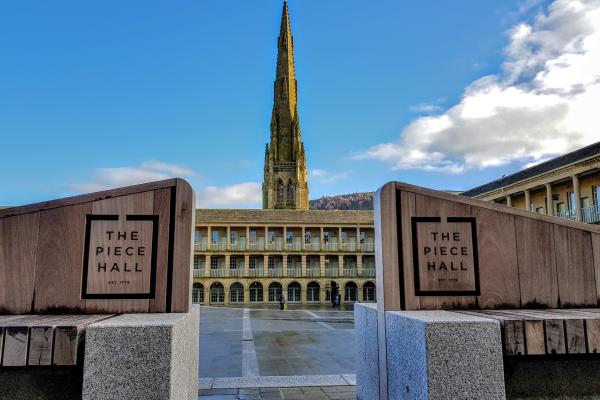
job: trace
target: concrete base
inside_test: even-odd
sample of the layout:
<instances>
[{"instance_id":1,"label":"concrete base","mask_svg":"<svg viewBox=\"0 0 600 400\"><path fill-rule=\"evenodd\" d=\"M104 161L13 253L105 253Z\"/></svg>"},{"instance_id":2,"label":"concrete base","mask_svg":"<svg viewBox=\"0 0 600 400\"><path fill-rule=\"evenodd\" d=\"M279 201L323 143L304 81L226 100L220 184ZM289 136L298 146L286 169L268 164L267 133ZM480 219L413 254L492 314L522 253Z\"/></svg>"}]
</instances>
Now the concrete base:
<instances>
[{"instance_id":1,"label":"concrete base","mask_svg":"<svg viewBox=\"0 0 600 400\"><path fill-rule=\"evenodd\" d=\"M82 370L82 366L64 367L39 367L15 367L0 368L0 399L21 400L29 400L33 399L40 400L81 400Z\"/></svg>"},{"instance_id":2,"label":"concrete base","mask_svg":"<svg viewBox=\"0 0 600 400\"><path fill-rule=\"evenodd\" d=\"M378 349L377 320L377 305L372 303L356 303L354 309L354 319L357 347L357 359L356 390L357 400L379 400L379 366Z\"/></svg>"},{"instance_id":3,"label":"concrete base","mask_svg":"<svg viewBox=\"0 0 600 400\"><path fill-rule=\"evenodd\" d=\"M196 400L198 396L199 306L194 306L191 312L186 314L126 314L90 325L87 329L84 361L83 392L82 399L87 400L105 400L135 399L146 400L183 399Z\"/></svg>"},{"instance_id":4,"label":"concrete base","mask_svg":"<svg viewBox=\"0 0 600 400\"><path fill-rule=\"evenodd\" d=\"M418 400L441 399L505 399L505 390L500 326L499 321L446 311L424 311L386 312L385 317L386 324L387 388L381 391L387 398L380 397L377 343L377 325L376 310L372 305L358 304L355 312L356 318L355 325L359 358L357 374L357 399L379 399L383 400L412 399Z\"/></svg>"}]
</instances>

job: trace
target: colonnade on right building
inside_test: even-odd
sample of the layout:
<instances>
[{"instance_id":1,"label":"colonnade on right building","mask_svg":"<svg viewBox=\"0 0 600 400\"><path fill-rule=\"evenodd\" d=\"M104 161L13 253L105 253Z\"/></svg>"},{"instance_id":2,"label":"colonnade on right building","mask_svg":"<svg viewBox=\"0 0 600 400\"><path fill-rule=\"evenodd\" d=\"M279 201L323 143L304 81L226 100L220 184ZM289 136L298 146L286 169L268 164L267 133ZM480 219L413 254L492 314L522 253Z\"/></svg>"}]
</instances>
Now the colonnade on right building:
<instances>
[{"instance_id":1,"label":"colonnade on right building","mask_svg":"<svg viewBox=\"0 0 600 400\"><path fill-rule=\"evenodd\" d=\"M580 222L595 224L600 223L600 142L599 142L564 155L533 166L472 189L462 193L462 195L476 198L540 213Z\"/></svg>"}]
</instances>

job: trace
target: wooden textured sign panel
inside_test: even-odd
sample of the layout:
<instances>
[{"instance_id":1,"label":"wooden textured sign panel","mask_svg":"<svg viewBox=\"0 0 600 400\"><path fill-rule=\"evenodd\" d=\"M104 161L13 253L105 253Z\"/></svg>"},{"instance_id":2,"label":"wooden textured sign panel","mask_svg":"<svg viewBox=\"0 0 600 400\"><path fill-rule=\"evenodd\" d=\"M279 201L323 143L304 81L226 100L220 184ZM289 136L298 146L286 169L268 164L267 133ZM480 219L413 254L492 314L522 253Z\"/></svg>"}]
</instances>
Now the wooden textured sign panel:
<instances>
[{"instance_id":1,"label":"wooden textured sign panel","mask_svg":"<svg viewBox=\"0 0 600 400\"><path fill-rule=\"evenodd\" d=\"M179 178L150 183L31 205L0 210L0 314L57 313L74 313L85 314L139 312L187 312L191 304L191 268L193 252L193 222L195 206L194 194L188 183Z\"/></svg>"},{"instance_id":2,"label":"wooden textured sign panel","mask_svg":"<svg viewBox=\"0 0 600 400\"><path fill-rule=\"evenodd\" d=\"M413 250L415 292L416 296L438 295L479 295L479 288L476 222L475 218L459 217L447 217L443 220L439 217L412 217L411 222Z\"/></svg>"}]
</instances>

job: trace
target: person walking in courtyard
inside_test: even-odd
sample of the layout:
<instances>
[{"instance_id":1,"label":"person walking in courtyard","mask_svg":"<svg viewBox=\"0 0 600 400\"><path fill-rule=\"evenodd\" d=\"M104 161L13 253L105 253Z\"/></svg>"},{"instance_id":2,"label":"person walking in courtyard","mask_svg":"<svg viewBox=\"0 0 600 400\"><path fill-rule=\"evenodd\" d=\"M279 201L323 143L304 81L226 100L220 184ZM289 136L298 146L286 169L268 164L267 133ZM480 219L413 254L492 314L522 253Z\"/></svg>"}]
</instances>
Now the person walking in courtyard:
<instances>
[{"instance_id":1,"label":"person walking in courtyard","mask_svg":"<svg viewBox=\"0 0 600 400\"><path fill-rule=\"evenodd\" d=\"M283 295L282 294L279 298L280 310L284 310L285 308L285 300Z\"/></svg>"}]
</instances>

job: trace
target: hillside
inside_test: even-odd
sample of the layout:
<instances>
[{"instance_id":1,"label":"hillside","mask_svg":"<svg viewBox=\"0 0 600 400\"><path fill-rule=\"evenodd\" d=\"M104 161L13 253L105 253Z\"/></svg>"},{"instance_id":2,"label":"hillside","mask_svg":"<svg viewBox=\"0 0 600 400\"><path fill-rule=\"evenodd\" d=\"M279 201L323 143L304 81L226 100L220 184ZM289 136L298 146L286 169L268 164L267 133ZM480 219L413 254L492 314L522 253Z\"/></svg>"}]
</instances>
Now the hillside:
<instances>
[{"instance_id":1,"label":"hillside","mask_svg":"<svg viewBox=\"0 0 600 400\"><path fill-rule=\"evenodd\" d=\"M309 205L310 209L317 210L373 210L373 192L364 192L362 193L356 193L333 196L324 196L316 200L310 200Z\"/></svg>"}]
</instances>

